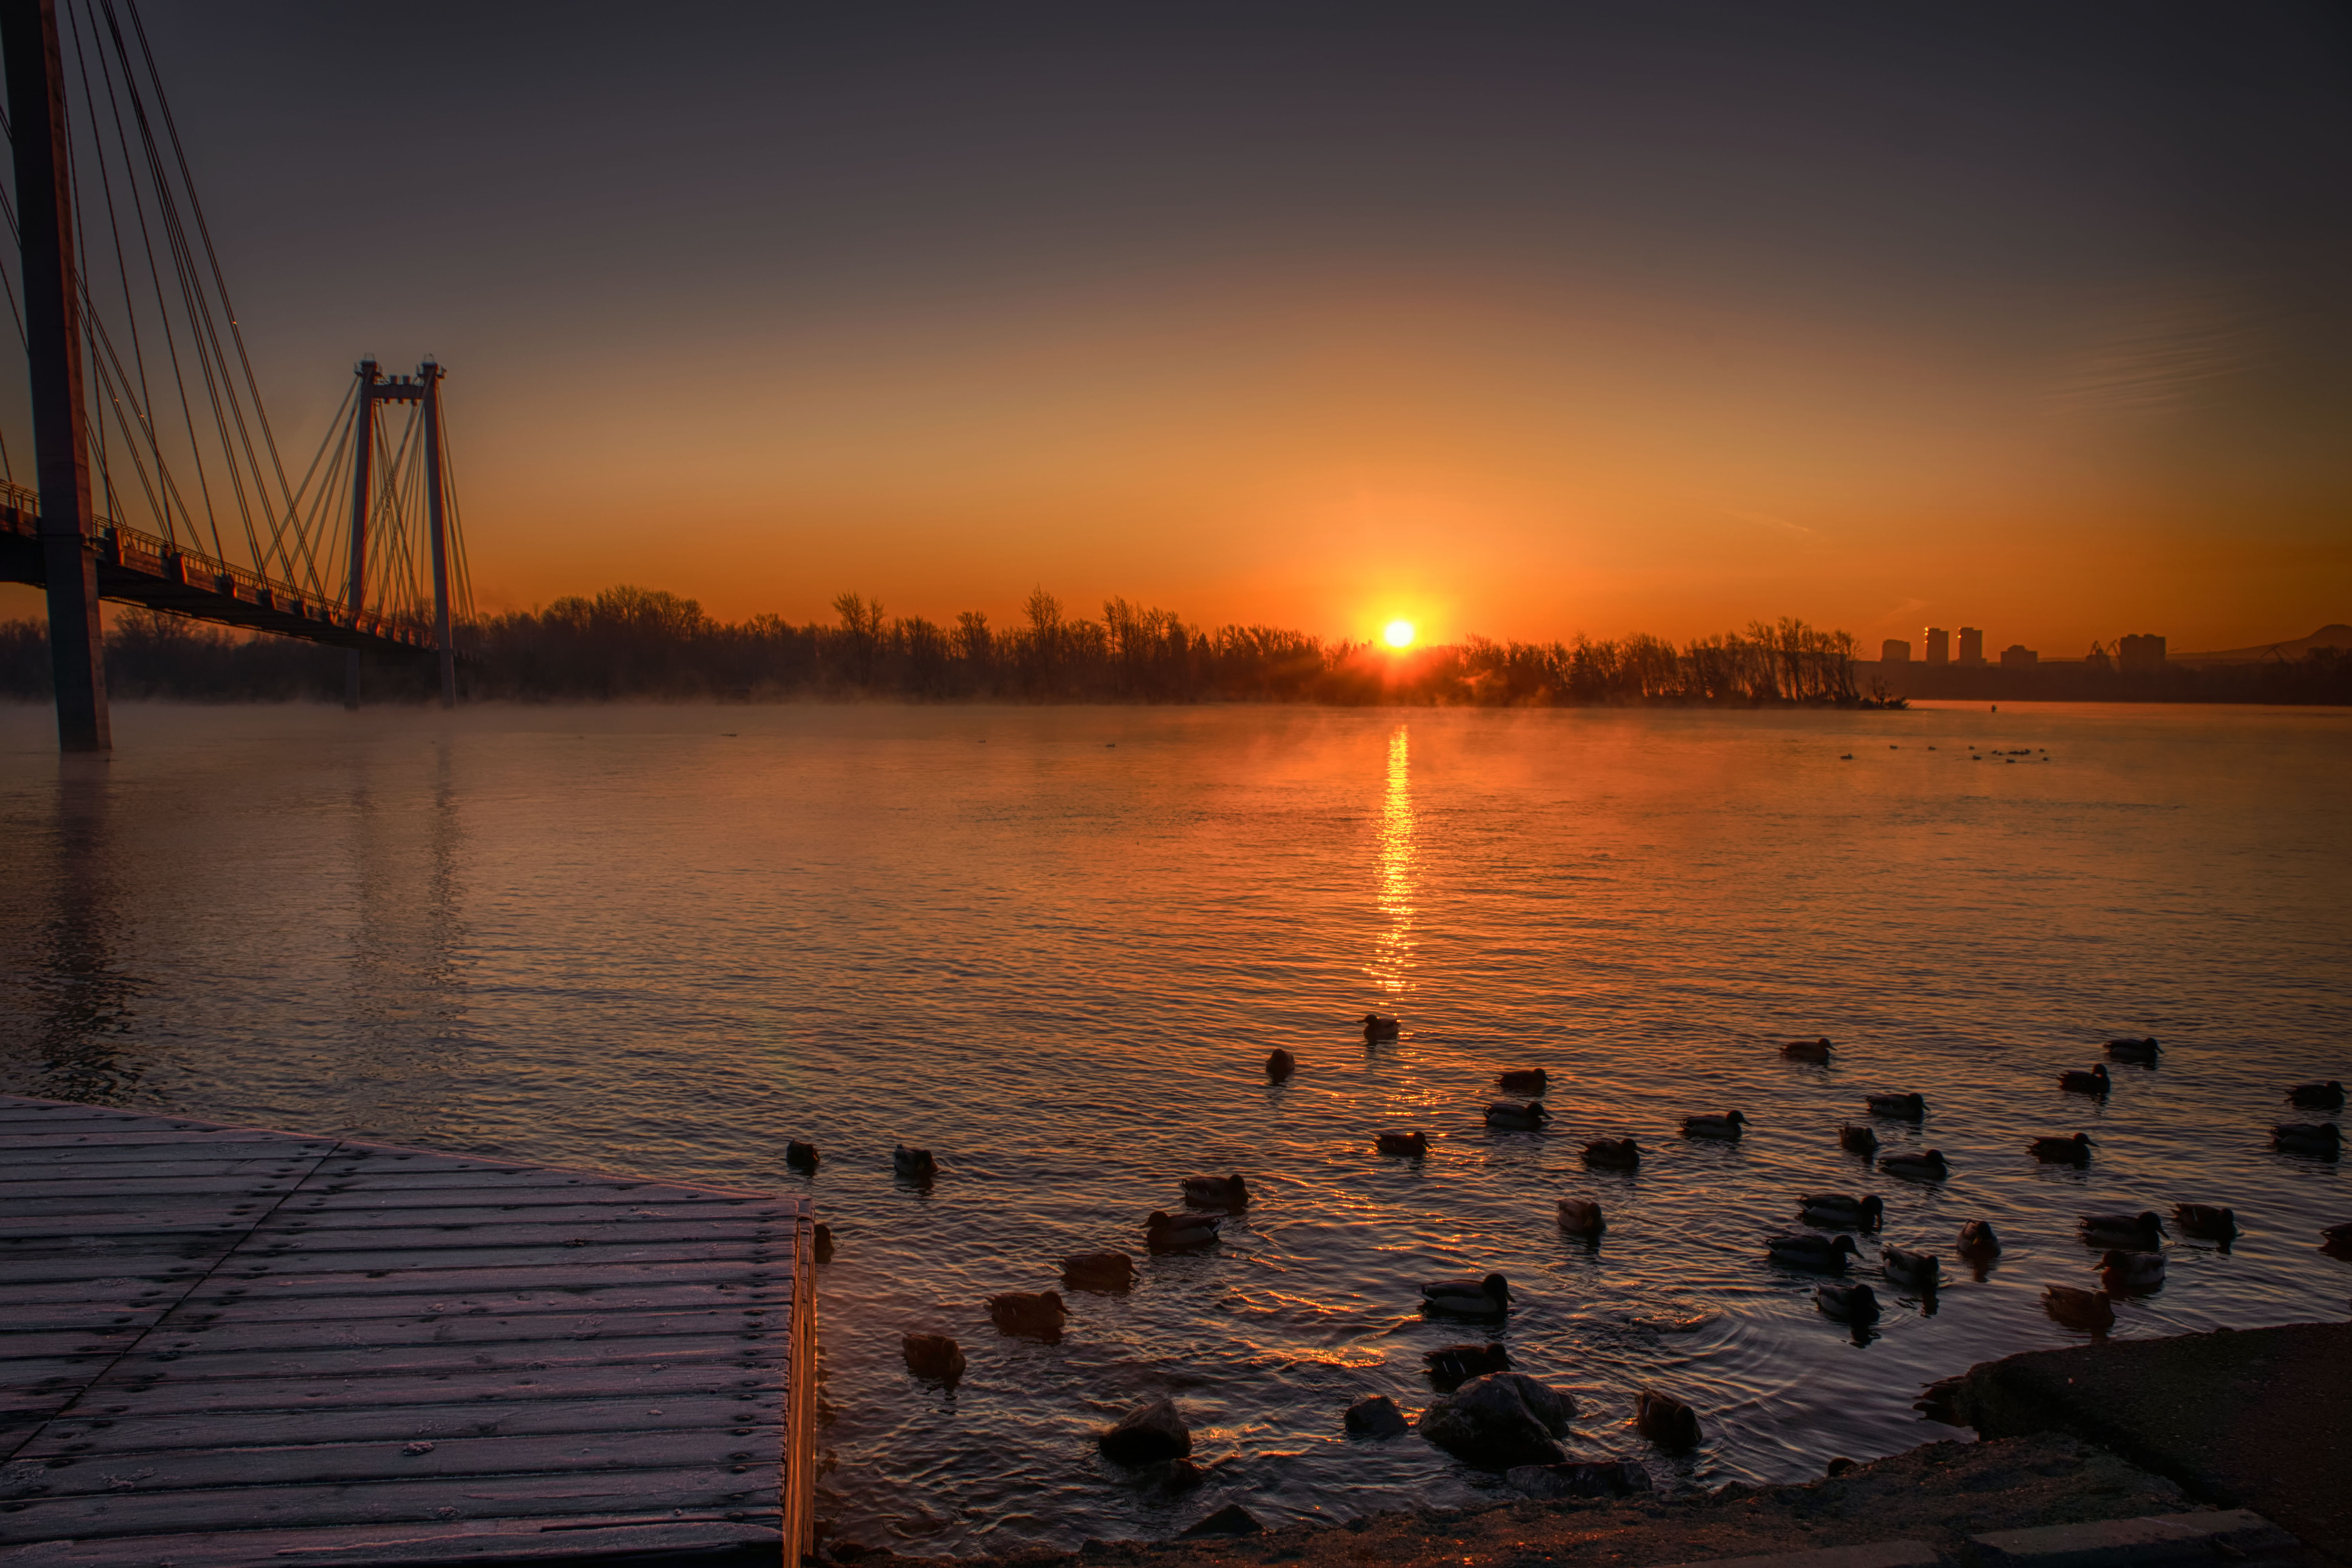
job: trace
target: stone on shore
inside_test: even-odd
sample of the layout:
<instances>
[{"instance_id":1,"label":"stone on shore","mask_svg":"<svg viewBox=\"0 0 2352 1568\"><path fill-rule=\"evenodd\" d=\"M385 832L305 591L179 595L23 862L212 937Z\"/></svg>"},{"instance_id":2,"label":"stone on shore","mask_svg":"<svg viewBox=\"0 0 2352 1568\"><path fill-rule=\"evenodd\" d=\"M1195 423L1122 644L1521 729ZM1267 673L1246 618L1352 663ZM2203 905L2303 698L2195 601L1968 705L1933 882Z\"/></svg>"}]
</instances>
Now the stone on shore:
<instances>
[{"instance_id":1,"label":"stone on shore","mask_svg":"<svg viewBox=\"0 0 2352 1568\"><path fill-rule=\"evenodd\" d=\"M1425 1438L1463 1461L1484 1468L1505 1469L1517 1466L1560 1464L1568 1458L1554 1437L1565 1431L1575 1406L1569 1397L1520 1373L1495 1373L1471 1379L1456 1392L1434 1400L1423 1415L1419 1428Z\"/></svg>"},{"instance_id":2,"label":"stone on shore","mask_svg":"<svg viewBox=\"0 0 2352 1568\"><path fill-rule=\"evenodd\" d=\"M1386 1395L1372 1395L1355 1401L1345 1413L1345 1428L1351 1436L1386 1437L1402 1435L1412 1430L1412 1423L1391 1398Z\"/></svg>"},{"instance_id":3,"label":"stone on shore","mask_svg":"<svg viewBox=\"0 0 2352 1568\"><path fill-rule=\"evenodd\" d=\"M1265 1527L1240 1504L1230 1504L1206 1517L1180 1533L1184 1538L1251 1536L1265 1533Z\"/></svg>"},{"instance_id":4,"label":"stone on shore","mask_svg":"<svg viewBox=\"0 0 2352 1568\"><path fill-rule=\"evenodd\" d=\"M1098 1434L1098 1445L1107 1458L1122 1464L1142 1464L1190 1456L1192 1437L1172 1402L1162 1398L1137 1407L1111 1427Z\"/></svg>"},{"instance_id":5,"label":"stone on shore","mask_svg":"<svg viewBox=\"0 0 2352 1568\"><path fill-rule=\"evenodd\" d=\"M1623 1460L1604 1460L1513 1467L1505 1473L1505 1480L1515 1489L1538 1499L1620 1498L1653 1489L1649 1475L1639 1464Z\"/></svg>"}]
</instances>

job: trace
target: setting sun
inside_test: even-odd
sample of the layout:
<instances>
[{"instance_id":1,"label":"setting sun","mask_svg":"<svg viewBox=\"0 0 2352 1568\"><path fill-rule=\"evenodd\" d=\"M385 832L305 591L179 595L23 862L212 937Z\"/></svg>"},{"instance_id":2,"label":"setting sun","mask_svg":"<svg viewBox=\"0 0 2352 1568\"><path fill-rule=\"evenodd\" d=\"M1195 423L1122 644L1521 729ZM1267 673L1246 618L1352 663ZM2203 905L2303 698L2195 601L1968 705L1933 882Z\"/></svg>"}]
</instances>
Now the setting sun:
<instances>
[{"instance_id":1,"label":"setting sun","mask_svg":"<svg viewBox=\"0 0 2352 1568\"><path fill-rule=\"evenodd\" d=\"M1399 619L1387 624L1382 637L1391 647L1402 648L1410 646L1415 638L1415 628L1410 621Z\"/></svg>"}]
</instances>

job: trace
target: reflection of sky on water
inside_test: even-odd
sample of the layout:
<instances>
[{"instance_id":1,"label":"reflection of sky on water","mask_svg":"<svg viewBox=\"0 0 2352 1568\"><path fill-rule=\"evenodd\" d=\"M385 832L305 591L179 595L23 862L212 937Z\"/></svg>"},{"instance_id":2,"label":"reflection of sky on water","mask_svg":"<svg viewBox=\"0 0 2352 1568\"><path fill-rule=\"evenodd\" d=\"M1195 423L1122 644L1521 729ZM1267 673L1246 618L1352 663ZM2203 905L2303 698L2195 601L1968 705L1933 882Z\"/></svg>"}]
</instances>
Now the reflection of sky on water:
<instances>
[{"instance_id":1,"label":"reflection of sky on water","mask_svg":"<svg viewBox=\"0 0 2352 1568\"><path fill-rule=\"evenodd\" d=\"M1372 957L1366 969L1384 997L1393 999L1403 991L1412 948L1415 858L1413 814L1410 786L1408 730L1400 724L1387 746L1386 776L1378 838L1379 875L1378 908L1385 923L1375 938Z\"/></svg>"}]
</instances>

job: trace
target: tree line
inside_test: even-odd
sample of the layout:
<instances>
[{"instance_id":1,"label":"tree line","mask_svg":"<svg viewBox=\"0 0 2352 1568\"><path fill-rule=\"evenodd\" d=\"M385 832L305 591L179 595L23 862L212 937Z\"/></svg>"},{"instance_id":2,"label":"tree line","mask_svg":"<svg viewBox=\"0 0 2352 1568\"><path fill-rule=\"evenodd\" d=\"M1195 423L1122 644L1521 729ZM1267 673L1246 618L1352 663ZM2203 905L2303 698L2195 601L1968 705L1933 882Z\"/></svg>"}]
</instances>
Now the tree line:
<instances>
[{"instance_id":1,"label":"tree line","mask_svg":"<svg viewBox=\"0 0 2352 1568\"><path fill-rule=\"evenodd\" d=\"M975 610L946 622L887 615L880 601L855 592L835 597L833 620L799 625L768 614L732 623L709 616L696 601L657 590L624 586L486 618L461 628L462 680L469 698L519 700L889 699L926 701L1168 702L1243 701L1497 706L1578 705L1865 706L1901 700L1856 689L1853 637L1787 617L1678 644L1652 635L1538 643L1484 639L1401 651L1261 625L1194 626L1170 611L1113 597L1097 619L1075 616L1042 587L1028 596L1017 623L1001 627ZM343 652L298 641L243 634L138 609L116 616L105 641L110 690L123 700L340 700ZM2165 692L2179 700L2352 701L2352 662L2328 654L2288 665L2182 672ZM47 699L50 676L42 622L0 621L0 697ZM428 700L435 686L423 660L369 666L366 686L372 700Z\"/></svg>"}]
</instances>

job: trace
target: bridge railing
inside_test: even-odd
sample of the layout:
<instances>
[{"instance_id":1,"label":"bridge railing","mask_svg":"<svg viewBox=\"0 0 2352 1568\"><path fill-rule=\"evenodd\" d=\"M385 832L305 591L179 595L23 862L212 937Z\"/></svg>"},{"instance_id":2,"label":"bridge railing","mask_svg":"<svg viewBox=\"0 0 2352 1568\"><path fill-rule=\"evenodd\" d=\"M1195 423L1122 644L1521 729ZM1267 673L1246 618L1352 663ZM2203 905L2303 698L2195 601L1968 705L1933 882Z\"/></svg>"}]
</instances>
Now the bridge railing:
<instances>
[{"instance_id":1,"label":"bridge railing","mask_svg":"<svg viewBox=\"0 0 2352 1568\"><path fill-rule=\"evenodd\" d=\"M353 617L335 600L322 599L255 572L99 515L96 530L84 543L104 562L184 585L222 595L261 608L355 630L419 647L432 647L431 632L422 622L368 611ZM27 538L38 535L38 494L28 488L0 480L0 527Z\"/></svg>"}]
</instances>

